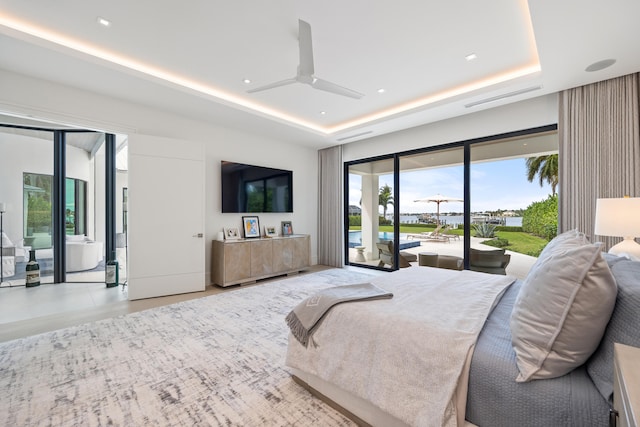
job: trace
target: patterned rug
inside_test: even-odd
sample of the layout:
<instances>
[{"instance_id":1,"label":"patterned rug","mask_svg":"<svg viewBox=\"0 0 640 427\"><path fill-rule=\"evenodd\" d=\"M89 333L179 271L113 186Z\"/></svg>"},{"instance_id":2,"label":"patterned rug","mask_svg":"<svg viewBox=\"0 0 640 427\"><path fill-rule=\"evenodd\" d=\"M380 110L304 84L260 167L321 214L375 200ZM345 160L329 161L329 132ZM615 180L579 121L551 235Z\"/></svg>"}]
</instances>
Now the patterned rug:
<instances>
[{"instance_id":1,"label":"patterned rug","mask_svg":"<svg viewBox=\"0 0 640 427\"><path fill-rule=\"evenodd\" d=\"M338 269L330 269L114 318L7 342L0 344L0 425L23 426L147 426L351 426L355 424L312 396L293 381L284 365L288 333L284 318L293 307L304 298L326 287L361 282L370 278L369 274Z\"/></svg>"}]
</instances>

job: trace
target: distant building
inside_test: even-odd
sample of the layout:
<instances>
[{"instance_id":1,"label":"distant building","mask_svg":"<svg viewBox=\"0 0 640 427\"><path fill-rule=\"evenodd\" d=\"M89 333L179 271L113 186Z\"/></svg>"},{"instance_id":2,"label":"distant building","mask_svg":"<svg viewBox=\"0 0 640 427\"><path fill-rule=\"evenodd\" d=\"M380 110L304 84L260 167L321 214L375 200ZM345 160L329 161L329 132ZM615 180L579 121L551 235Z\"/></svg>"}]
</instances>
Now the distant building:
<instances>
[{"instance_id":1,"label":"distant building","mask_svg":"<svg viewBox=\"0 0 640 427\"><path fill-rule=\"evenodd\" d=\"M348 215L361 215L361 208L357 206L353 205L349 205Z\"/></svg>"}]
</instances>

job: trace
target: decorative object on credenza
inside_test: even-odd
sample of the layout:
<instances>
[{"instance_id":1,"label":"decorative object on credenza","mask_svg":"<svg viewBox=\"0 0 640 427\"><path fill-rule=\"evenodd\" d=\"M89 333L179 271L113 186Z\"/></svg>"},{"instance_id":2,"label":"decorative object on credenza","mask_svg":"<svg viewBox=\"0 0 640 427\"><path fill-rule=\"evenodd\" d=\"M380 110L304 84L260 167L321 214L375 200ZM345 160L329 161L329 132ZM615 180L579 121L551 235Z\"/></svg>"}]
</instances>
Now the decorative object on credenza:
<instances>
[{"instance_id":1,"label":"decorative object on credenza","mask_svg":"<svg viewBox=\"0 0 640 427\"><path fill-rule=\"evenodd\" d=\"M217 236L217 240L220 241L224 241L225 235L224 231L219 231L221 232L218 232Z\"/></svg>"},{"instance_id":2,"label":"decorative object on credenza","mask_svg":"<svg viewBox=\"0 0 640 427\"><path fill-rule=\"evenodd\" d=\"M40 285L40 266L35 257L36 251L32 248L29 252L29 260L25 266L26 274L26 287L35 287Z\"/></svg>"},{"instance_id":3,"label":"decorative object on credenza","mask_svg":"<svg viewBox=\"0 0 640 427\"><path fill-rule=\"evenodd\" d=\"M277 231L275 226L266 226L264 227L265 231L265 236L268 237L277 237L278 235Z\"/></svg>"},{"instance_id":4,"label":"decorative object on credenza","mask_svg":"<svg viewBox=\"0 0 640 427\"><path fill-rule=\"evenodd\" d=\"M230 227L228 228L224 228L224 236L225 240L236 240L240 238L240 234L238 228L236 227Z\"/></svg>"},{"instance_id":5,"label":"decorative object on credenza","mask_svg":"<svg viewBox=\"0 0 640 427\"><path fill-rule=\"evenodd\" d=\"M623 198L600 198L596 200L595 231L595 235L623 237L623 241L610 248L609 253L619 255L626 254L636 258L640 259L640 245L635 242L635 237L640 237L640 197L631 198L627 196Z\"/></svg>"},{"instance_id":6,"label":"decorative object on credenza","mask_svg":"<svg viewBox=\"0 0 640 427\"><path fill-rule=\"evenodd\" d=\"M291 221L283 221L281 222L282 228L282 235L284 236L288 236L293 234L293 230Z\"/></svg>"},{"instance_id":7,"label":"decorative object on credenza","mask_svg":"<svg viewBox=\"0 0 640 427\"><path fill-rule=\"evenodd\" d=\"M260 233L259 220L257 216L243 216L242 218L244 234L244 238L260 238Z\"/></svg>"},{"instance_id":8,"label":"decorative object on credenza","mask_svg":"<svg viewBox=\"0 0 640 427\"><path fill-rule=\"evenodd\" d=\"M110 259L106 262L105 269L105 280L107 288L117 287L119 283L119 264L116 257L116 253L117 252L113 251Z\"/></svg>"}]
</instances>

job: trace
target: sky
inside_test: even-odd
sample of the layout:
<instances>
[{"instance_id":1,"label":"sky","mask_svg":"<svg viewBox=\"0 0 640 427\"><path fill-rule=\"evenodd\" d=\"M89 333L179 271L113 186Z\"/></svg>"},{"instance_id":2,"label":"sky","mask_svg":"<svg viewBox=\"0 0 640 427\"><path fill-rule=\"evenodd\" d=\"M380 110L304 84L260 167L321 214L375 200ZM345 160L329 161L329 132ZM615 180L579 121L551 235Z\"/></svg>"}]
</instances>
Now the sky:
<instances>
[{"instance_id":1,"label":"sky","mask_svg":"<svg viewBox=\"0 0 640 427\"><path fill-rule=\"evenodd\" d=\"M526 167L524 158L477 163L471 164L471 212L493 211L499 209L509 210L524 209L533 202L545 200L552 193L550 185L546 183L541 187L536 176L533 182L529 182L526 177ZM463 174L463 166L441 168L400 173L400 213L436 213L436 203L413 202L414 200L439 194L449 197L462 199L464 195ZM349 175L349 204L359 206L361 195L361 181L359 175ZM463 212L463 202L440 203L440 212ZM387 184L393 189L393 175L380 175L379 188ZM389 205L387 213L393 212L393 207Z\"/></svg>"}]
</instances>

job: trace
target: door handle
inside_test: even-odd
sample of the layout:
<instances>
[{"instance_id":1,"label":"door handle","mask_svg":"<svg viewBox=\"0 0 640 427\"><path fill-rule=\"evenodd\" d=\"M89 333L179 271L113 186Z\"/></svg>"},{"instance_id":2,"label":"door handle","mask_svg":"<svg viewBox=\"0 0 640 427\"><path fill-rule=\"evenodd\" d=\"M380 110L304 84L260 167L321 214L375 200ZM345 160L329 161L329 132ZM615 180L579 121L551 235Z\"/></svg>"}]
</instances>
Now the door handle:
<instances>
[{"instance_id":1,"label":"door handle","mask_svg":"<svg viewBox=\"0 0 640 427\"><path fill-rule=\"evenodd\" d=\"M195 234L191 237L203 238L203 233L197 233L199 234Z\"/></svg>"}]
</instances>

